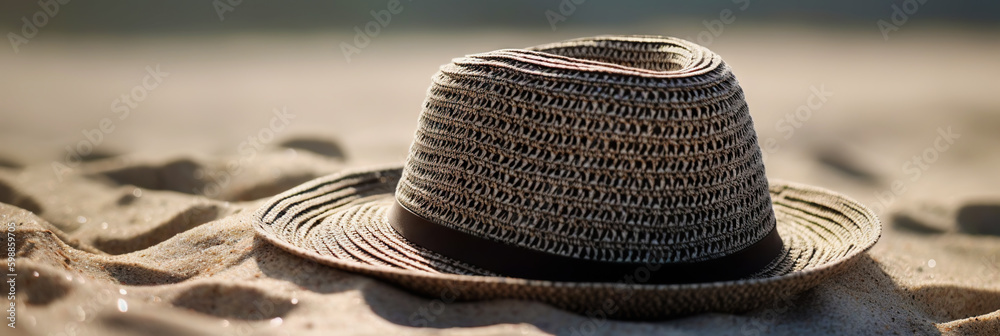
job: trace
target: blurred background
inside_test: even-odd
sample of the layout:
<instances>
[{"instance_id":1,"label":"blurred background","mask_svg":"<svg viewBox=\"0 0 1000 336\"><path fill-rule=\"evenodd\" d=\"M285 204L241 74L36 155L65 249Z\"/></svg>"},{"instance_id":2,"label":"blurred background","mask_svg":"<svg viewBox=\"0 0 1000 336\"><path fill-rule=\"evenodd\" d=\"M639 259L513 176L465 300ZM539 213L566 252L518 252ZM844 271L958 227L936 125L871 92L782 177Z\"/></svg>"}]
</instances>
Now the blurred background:
<instances>
[{"instance_id":1,"label":"blurred background","mask_svg":"<svg viewBox=\"0 0 1000 336\"><path fill-rule=\"evenodd\" d=\"M247 141L271 145L293 141L314 141L339 148L351 166L404 161L431 74L453 57L502 48L517 48L583 36L607 34L649 34L682 37L707 46L724 57L736 73L747 96L772 177L812 183L851 194L883 212L902 197L983 194L999 189L1000 147L1000 3L983 1L776 1L738 0L716 1L384 1L169 1L149 2L41 0L0 3L0 31L5 35L0 61L0 167L51 166L57 172L75 162L122 156L239 156Z\"/></svg>"}]
</instances>

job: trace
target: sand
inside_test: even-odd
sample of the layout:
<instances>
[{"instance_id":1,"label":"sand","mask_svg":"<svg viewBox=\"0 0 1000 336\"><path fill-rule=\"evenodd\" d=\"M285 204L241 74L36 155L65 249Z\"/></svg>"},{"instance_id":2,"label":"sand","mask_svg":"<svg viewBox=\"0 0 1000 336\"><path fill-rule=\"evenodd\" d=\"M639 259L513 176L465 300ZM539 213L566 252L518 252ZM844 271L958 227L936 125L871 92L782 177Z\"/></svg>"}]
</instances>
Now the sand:
<instances>
[{"instance_id":1,"label":"sand","mask_svg":"<svg viewBox=\"0 0 1000 336\"><path fill-rule=\"evenodd\" d=\"M766 161L769 177L815 184L851 195L876 209L886 227L880 242L852 268L810 291L744 314L707 314L650 322L591 319L537 303L515 301L439 303L375 280L302 260L255 238L248 217L267 197L310 179L351 167L403 161L428 80L437 66L462 53L530 45L594 32L574 32L519 38L507 33L381 38L348 66L330 46L345 36L261 36L141 41L53 38L28 45L35 57L0 55L0 72L18 80L0 83L3 119L0 139L0 224L15 223L17 329L4 328L3 335L139 335L466 334L470 335L539 334L601 335L688 334L750 335L767 334L1000 334L1000 161L1000 98L995 94L1000 48L991 34L906 27L886 43L877 31L827 32L779 28L733 30L710 46L733 66L746 93L761 140L774 139ZM53 171L52 162L64 162L65 146L76 144L104 118L116 116L108 103L141 81L146 66L159 64L171 74L78 165L60 174ZM282 106L297 117L253 152L239 149L248 136L259 135ZM794 123L780 125L822 90L834 92ZM792 49L783 59L771 58L773 48ZM429 325L412 327L415 316Z\"/></svg>"}]
</instances>

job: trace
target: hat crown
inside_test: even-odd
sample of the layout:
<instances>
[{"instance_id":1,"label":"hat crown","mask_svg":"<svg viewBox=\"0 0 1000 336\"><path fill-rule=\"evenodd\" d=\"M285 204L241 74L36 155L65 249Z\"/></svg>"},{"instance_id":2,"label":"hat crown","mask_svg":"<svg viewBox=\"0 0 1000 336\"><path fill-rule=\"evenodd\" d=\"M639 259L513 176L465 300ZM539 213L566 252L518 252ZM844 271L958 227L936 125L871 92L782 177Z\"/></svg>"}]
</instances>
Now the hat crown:
<instances>
[{"instance_id":1,"label":"hat crown","mask_svg":"<svg viewBox=\"0 0 1000 336\"><path fill-rule=\"evenodd\" d=\"M401 205L429 221L466 233L515 246L570 257L601 261L662 263L699 261L728 255L759 241L774 228L775 222L760 150L744 95L729 67L708 49L680 39L653 37L606 37L575 40L520 50L501 50L458 58L435 74L395 197Z\"/></svg>"}]
</instances>

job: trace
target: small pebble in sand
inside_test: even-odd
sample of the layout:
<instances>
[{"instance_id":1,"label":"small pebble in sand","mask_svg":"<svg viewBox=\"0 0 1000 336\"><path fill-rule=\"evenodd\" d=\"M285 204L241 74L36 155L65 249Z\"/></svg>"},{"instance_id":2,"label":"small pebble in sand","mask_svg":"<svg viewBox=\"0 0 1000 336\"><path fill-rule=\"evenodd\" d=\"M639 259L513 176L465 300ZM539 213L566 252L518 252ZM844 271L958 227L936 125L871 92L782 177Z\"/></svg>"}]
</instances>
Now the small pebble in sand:
<instances>
[{"instance_id":1,"label":"small pebble in sand","mask_svg":"<svg viewBox=\"0 0 1000 336\"><path fill-rule=\"evenodd\" d=\"M122 289L119 289L119 293L122 295L126 295L127 293L127 292L124 288L120 288Z\"/></svg>"},{"instance_id":2,"label":"small pebble in sand","mask_svg":"<svg viewBox=\"0 0 1000 336\"><path fill-rule=\"evenodd\" d=\"M37 278L41 275L36 271L34 271L32 275L33 275L33 277Z\"/></svg>"},{"instance_id":3,"label":"small pebble in sand","mask_svg":"<svg viewBox=\"0 0 1000 336\"><path fill-rule=\"evenodd\" d=\"M931 260L928 260L927 264L930 268L934 268L936 265L936 261L933 259L929 259Z\"/></svg>"},{"instance_id":4,"label":"small pebble in sand","mask_svg":"<svg viewBox=\"0 0 1000 336\"><path fill-rule=\"evenodd\" d=\"M106 230L109 226L110 225L106 222L102 222L101 227L102 229Z\"/></svg>"},{"instance_id":5,"label":"small pebble in sand","mask_svg":"<svg viewBox=\"0 0 1000 336\"><path fill-rule=\"evenodd\" d=\"M142 196L142 190L139 188L135 188L132 192L133 196L138 198Z\"/></svg>"},{"instance_id":6,"label":"small pebble in sand","mask_svg":"<svg viewBox=\"0 0 1000 336\"><path fill-rule=\"evenodd\" d=\"M300 301L296 298L292 298L291 300L291 304L294 305L298 305L296 304Z\"/></svg>"},{"instance_id":7,"label":"small pebble in sand","mask_svg":"<svg viewBox=\"0 0 1000 336\"><path fill-rule=\"evenodd\" d=\"M77 220L78 223L82 224L87 222L87 218L83 216L78 216L76 220Z\"/></svg>"},{"instance_id":8,"label":"small pebble in sand","mask_svg":"<svg viewBox=\"0 0 1000 336\"><path fill-rule=\"evenodd\" d=\"M121 312L127 312L128 310L128 306L127 302L123 299L118 299L117 303L118 309Z\"/></svg>"},{"instance_id":9,"label":"small pebble in sand","mask_svg":"<svg viewBox=\"0 0 1000 336\"><path fill-rule=\"evenodd\" d=\"M228 327L230 324L230 322L228 320L224 319L221 322L222 326L224 327Z\"/></svg>"},{"instance_id":10,"label":"small pebble in sand","mask_svg":"<svg viewBox=\"0 0 1000 336\"><path fill-rule=\"evenodd\" d=\"M270 324L272 327L276 327L281 325L283 323L283 319L281 317L277 317L270 320Z\"/></svg>"}]
</instances>

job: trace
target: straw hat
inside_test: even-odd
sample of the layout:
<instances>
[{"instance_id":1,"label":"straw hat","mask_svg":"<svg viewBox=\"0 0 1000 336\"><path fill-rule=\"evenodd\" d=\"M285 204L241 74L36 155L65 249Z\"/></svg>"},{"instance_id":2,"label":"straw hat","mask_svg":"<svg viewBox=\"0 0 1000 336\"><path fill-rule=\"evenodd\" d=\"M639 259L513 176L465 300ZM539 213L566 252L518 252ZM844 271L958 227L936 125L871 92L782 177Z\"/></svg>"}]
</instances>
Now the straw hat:
<instances>
[{"instance_id":1,"label":"straw hat","mask_svg":"<svg viewBox=\"0 0 1000 336\"><path fill-rule=\"evenodd\" d=\"M676 38L612 36L580 39L519 50L500 50L453 59L434 76L405 165L344 172L314 180L272 198L253 215L258 236L294 254L334 267L375 277L430 297L451 300L523 299L540 301L578 313L624 319L651 319L709 311L739 313L809 289L848 267L880 238L881 225L871 210L848 197L816 187L767 180L756 135L742 91L730 68L715 54L701 46Z\"/></svg>"}]
</instances>

